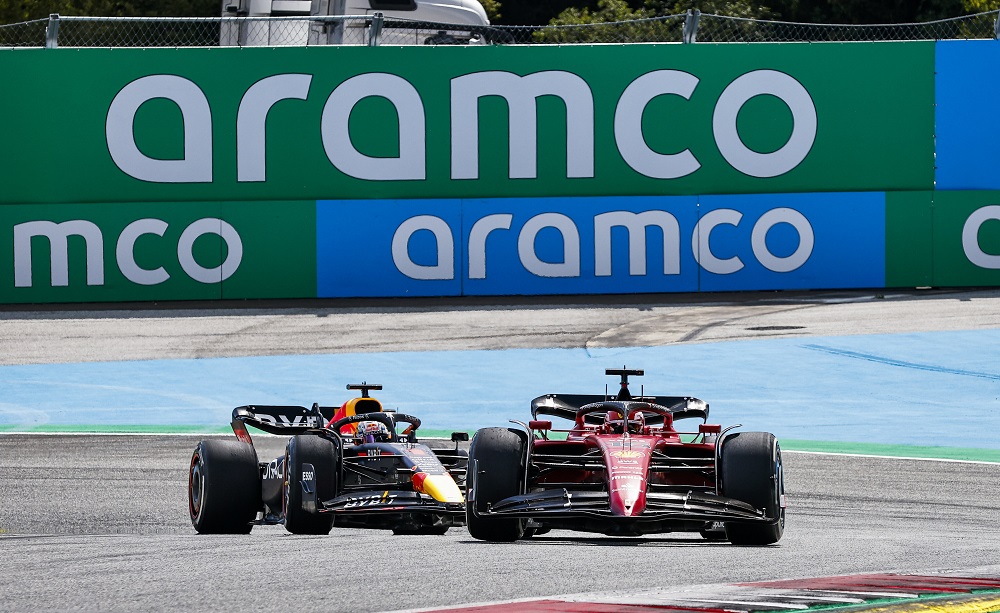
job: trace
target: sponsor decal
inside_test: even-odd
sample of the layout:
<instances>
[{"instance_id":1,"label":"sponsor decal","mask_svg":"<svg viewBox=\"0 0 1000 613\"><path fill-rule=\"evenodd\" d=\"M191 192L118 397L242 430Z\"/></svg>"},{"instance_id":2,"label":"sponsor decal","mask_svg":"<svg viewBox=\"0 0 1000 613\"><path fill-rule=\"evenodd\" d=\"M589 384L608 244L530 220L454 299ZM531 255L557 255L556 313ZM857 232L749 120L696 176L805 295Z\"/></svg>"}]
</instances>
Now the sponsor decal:
<instances>
[{"instance_id":1,"label":"sponsor decal","mask_svg":"<svg viewBox=\"0 0 1000 613\"><path fill-rule=\"evenodd\" d=\"M315 246L301 238L314 233L315 203L132 202L128 203L17 205L0 207L0 248L11 255L0 268L0 298L5 302L34 302L116 300L199 299L278 296L315 296Z\"/></svg>"},{"instance_id":2,"label":"sponsor decal","mask_svg":"<svg viewBox=\"0 0 1000 613\"><path fill-rule=\"evenodd\" d=\"M368 507L392 505L396 498L396 494L391 494L386 490L380 495L373 495L361 497L352 497L348 499L344 506L346 508L359 508Z\"/></svg>"},{"instance_id":3,"label":"sponsor decal","mask_svg":"<svg viewBox=\"0 0 1000 613\"><path fill-rule=\"evenodd\" d=\"M881 193L835 194L830 193L683 197L632 197L398 201L321 201L317 203L318 293L324 297L372 296L615 293L879 286L885 284L885 195ZM368 227L363 251L356 248L353 228Z\"/></svg>"},{"instance_id":4,"label":"sponsor decal","mask_svg":"<svg viewBox=\"0 0 1000 613\"><path fill-rule=\"evenodd\" d=\"M314 480L315 475L314 471L302 471L302 480L305 481L310 481Z\"/></svg>"},{"instance_id":5,"label":"sponsor decal","mask_svg":"<svg viewBox=\"0 0 1000 613\"><path fill-rule=\"evenodd\" d=\"M321 427L322 423L321 419L313 415L306 416L302 415L292 416L280 415L273 415L261 413L255 413L254 416L257 420L275 427L310 427L312 428Z\"/></svg>"},{"instance_id":6,"label":"sponsor decal","mask_svg":"<svg viewBox=\"0 0 1000 613\"><path fill-rule=\"evenodd\" d=\"M265 468L263 476L264 479L284 479L284 458L282 457L271 461Z\"/></svg>"},{"instance_id":7,"label":"sponsor decal","mask_svg":"<svg viewBox=\"0 0 1000 613\"><path fill-rule=\"evenodd\" d=\"M105 285L105 238L100 228L93 222L78 219L58 223L46 220L25 222L13 226L14 266L14 288L33 287L32 262L32 241L37 240L47 243L50 256L50 287L64 287L69 285L69 237L77 237L83 240L85 251L86 284L93 286ZM243 245L240 235L233 226L218 218L201 218L184 228L177 243L177 260L184 273L191 279L205 284L220 283L233 275L239 267L243 257ZM172 277L162 265L145 268L136 262L136 242L144 235L163 237L170 224L160 219L147 218L135 221L126 226L119 235L115 244L116 263L121 274L132 283L145 286L160 285ZM229 253L219 266L205 267L195 259L193 250L195 241L205 234L214 234L223 240Z\"/></svg>"},{"instance_id":8,"label":"sponsor decal","mask_svg":"<svg viewBox=\"0 0 1000 613\"><path fill-rule=\"evenodd\" d=\"M995 226L1000 220L1000 205L989 205L976 210L968 217L963 225L961 239L963 250L970 263L979 268L990 270L1000 270L1000 253L986 253L980 241L980 232L984 225L990 222Z\"/></svg>"},{"instance_id":9,"label":"sponsor decal","mask_svg":"<svg viewBox=\"0 0 1000 613\"><path fill-rule=\"evenodd\" d=\"M538 174L537 107L539 96L555 96L566 106L566 178L593 178L595 174L595 109L593 89L580 75L560 69L520 75L504 71L480 71L458 76L450 80L451 180L479 180L480 98L502 97L509 108L509 179L536 179ZM207 94L194 80L174 74L153 74L138 78L121 88L110 103L105 126L107 149L115 166L125 175L149 183L212 183L214 179L213 119ZM344 80L327 96L320 115L319 134L326 158L333 167L348 177L372 181L420 181L427 178L427 122L423 99L412 81L390 73L363 73ZM792 76L775 70L751 70L733 79L719 94L708 130L716 148L730 167L749 177L772 178L791 172L809 156L817 135L817 106L805 87ZM614 141L622 161L637 174L656 179L678 179L698 172L703 164L689 147L671 155L657 152L650 144L641 119L655 97L672 95L689 101L702 79L681 70L653 70L637 77L622 90L612 116L599 119L613 125ZM308 100L314 74L277 74L260 79L244 92L236 114L236 173L238 182L264 182L267 178L267 116L272 107L286 100ZM370 156L358 150L350 136L350 116L358 104L375 95L392 104L398 119L398 154L392 157ZM179 159L160 159L144 154L135 135L136 115L146 102L159 99L172 101L183 118L183 149ZM737 116L753 97L771 95L791 111L791 134L774 152L756 152L745 145L737 129Z\"/></svg>"},{"instance_id":10,"label":"sponsor decal","mask_svg":"<svg viewBox=\"0 0 1000 613\"><path fill-rule=\"evenodd\" d=\"M93 49L82 58L72 54L41 58L19 53L6 58L3 115L24 118L4 134L19 150L0 170L1 200L7 203L194 201L342 198L431 198L482 197L865 191L933 189L934 170L934 43L913 42L843 46L805 45L790 54L786 45L765 44L744 48L694 48L665 57L660 45L580 46L576 48L483 48L447 50L390 47L341 49L333 63L305 48L255 49ZM66 125L44 122L59 110L60 92L75 91L73 123ZM40 83L38 70L55 77ZM358 71L376 63L379 71Z\"/></svg>"}]
</instances>

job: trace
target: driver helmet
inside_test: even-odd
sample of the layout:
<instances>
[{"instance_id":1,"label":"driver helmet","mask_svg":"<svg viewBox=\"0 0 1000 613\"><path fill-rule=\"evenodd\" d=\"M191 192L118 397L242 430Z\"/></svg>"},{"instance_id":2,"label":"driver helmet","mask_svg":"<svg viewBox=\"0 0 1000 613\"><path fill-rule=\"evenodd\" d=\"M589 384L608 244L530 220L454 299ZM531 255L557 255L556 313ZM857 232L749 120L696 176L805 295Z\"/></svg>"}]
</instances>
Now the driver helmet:
<instances>
[{"instance_id":1,"label":"driver helmet","mask_svg":"<svg viewBox=\"0 0 1000 613\"><path fill-rule=\"evenodd\" d=\"M381 442L385 442L390 440L390 434L386 425L377 421L363 421L358 423L356 435L360 443Z\"/></svg>"},{"instance_id":2,"label":"driver helmet","mask_svg":"<svg viewBox=\"0 0 1000 613\"><path fill-rule=\"evenodd\" d=\"M645 419L643 414L641 411L634 414L629 421L628 426L630 433L640 433L644 430L645 426Z\"/></svg>"},{"instance_id":3,"label":"driver helmet","mask_svg":"<svg viewBox=\"0 0 1000 613\"><path fill-rule=\"evenodd\" d=\"M616 411L607 411L605 418L605 423L608 429L612 433L622 433L624 429L624 421L622 415Z\"/></svg>"}]
</instances>

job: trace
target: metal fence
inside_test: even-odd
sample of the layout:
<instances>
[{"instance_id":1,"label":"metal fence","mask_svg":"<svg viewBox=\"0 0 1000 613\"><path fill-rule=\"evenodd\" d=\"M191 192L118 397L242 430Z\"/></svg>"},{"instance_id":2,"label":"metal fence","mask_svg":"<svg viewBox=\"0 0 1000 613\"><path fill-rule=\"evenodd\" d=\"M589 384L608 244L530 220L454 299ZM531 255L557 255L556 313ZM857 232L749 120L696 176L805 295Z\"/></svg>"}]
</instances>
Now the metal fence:
<instances>
[{"instance_id":1,"label":"metal fence","mask_svg":"<svg viewBox=\"0 0 1000 613\"><path fill-rule=\"evenodd\" d=\"M925 23L859 25L837 24L813 24L747 19L689 11L683 14L619 22L552 26L469 26L387 18L379 14L364 16L165 18L83 17L54 15L50 18L0 26L0 47L192 47L247 46L484 44L580 44L666 42L686 43L707 42L719 43L989 39L997 38L999 10Z\"/></svg>"}]
</instances>

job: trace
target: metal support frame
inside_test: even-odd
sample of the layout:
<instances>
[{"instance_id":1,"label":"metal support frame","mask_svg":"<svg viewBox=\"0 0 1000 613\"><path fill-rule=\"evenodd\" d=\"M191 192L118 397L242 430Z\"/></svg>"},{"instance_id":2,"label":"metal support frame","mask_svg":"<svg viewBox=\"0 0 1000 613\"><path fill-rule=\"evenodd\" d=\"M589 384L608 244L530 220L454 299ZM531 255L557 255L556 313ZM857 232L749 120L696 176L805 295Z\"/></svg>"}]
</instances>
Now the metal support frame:
<instances>
[{"instance_id":1,"label":"metal support frame","mask_svg":"<svg viewBox=\"0 0 1000 613\"><path fill-rule=\"evenodd\" d=\"M384 14L381 12L375 12L369 29L369 34L368 47L375 47L379 46L384 18Z\"/></svg>"},{"instance_id":2,"label":"metal support frame","mask_svg":"<svg viewBox=\"0 0 1000 613\"><path fill-rule=\"evenodd\" d=\"M701 14L700 10L696 9L688 9L686 15L683 27L682 42L686 44L695 43L697 36L697 29Z\"/></svg>"},{"instance_id":3,"label":"metal support frame","mask_svg":"<svg viewBox=\"0 0 1000 613\"><path fill-rule=\"evenodd\" d=\"M49 14L49 18L46 30L46 39L45 48L53 49L58 47L58 35L60 19L60 15L57 13Z\"/></svg>"}]
</instances>

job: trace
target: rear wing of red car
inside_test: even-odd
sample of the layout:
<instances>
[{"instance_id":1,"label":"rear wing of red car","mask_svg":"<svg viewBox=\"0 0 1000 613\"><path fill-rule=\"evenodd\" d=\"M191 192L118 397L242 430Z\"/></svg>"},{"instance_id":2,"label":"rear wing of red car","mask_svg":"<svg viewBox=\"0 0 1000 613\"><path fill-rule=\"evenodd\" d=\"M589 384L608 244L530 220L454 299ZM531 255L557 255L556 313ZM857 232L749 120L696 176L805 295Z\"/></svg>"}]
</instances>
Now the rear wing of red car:
<instances>
[{"instance_id":1,"label":"rear wing of red car","mask_svg":"<svg viewBox=\"0 0 1000 613\"><path fill-rule=\"evenodd\" d=\"M602 395L572 394L547 394L531 400L531 411L533 419L537 420L542 416L557 417L573 421L579 409L590 404L615 401L614 397ZM684 396L638 396L630 398L632 402L643 402L657 405L669 411L674 419L698 418L707 421L709 410L709 404L697 398ZM585 423L596 425L604 422L604 417L597 412L585 416ZM662 417L658 418L654 413L645 418L651 426L662 422Z\"/></svg>"}]
</instances>

